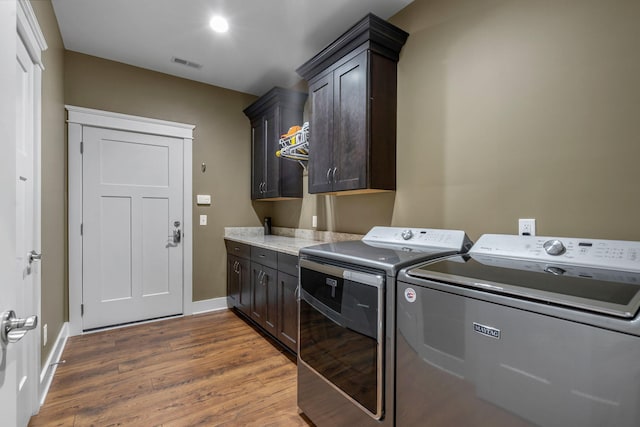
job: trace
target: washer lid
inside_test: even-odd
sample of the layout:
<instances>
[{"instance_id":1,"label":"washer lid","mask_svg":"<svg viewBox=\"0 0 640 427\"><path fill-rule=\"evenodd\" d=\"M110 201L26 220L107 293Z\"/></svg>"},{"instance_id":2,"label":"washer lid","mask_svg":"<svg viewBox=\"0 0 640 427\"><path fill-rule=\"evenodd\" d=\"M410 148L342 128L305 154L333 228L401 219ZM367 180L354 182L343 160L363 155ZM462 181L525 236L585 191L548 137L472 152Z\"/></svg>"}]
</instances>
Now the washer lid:
<instances>
[{"instance_id":1,"label":"washer lid","mask_svg":"<svg viewBox=\"0 0 640 427\"><path fill-rule=\"evenodd\" d=\"M640 273L545 262L522 260L476 254L459 255L411 269L406 273L411 277L429 279L458 286L473 288L484 291L581 309L624 318L634 318L640 307Z\"/></svg>"},{"instance_id":2,"label":"washer lid","mask_svg":"<svg viewBox=\"0 0 640 427\"><path fill-rule=\"evenodd\" d=\"M316 245L303 248L299 251L301 257L311 257L328 259L336 261L384 271L390 276L395 276L401 268L453 254L464 253L468 251L472 243L464 231L458 230L390 227L375 226L359 241L346 241Z\"/></svg>"},{"instance_id":3,"label":"washer lid","mask_svg":"<svg viewBox=\"0 0 640 427\"><path fill-rule=\"evenodd\" d=\"M356 265L384 271L387 275L394 276L401 268L437 258L458 253L460 251L441 249L417 249L407 247L403 248L392 245L384 245L369 243L362 241L341 241L343 242L327 243L306 247L300 249L300 256L326 259L348 264Z\"/></svg>"}]
</instances>

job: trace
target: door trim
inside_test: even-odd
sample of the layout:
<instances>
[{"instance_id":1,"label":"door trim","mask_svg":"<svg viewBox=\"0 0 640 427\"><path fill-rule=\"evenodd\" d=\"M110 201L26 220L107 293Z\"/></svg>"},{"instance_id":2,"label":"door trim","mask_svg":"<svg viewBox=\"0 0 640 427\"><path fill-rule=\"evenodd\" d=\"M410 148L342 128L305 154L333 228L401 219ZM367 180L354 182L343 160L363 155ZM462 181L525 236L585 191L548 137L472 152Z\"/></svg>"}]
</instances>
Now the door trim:
<instances>
[{"instance_id":1,"label":"door trim","mask_svg":"<svg viewBox=\"0 0 640 427\"><path fill-rule=\"evenodd\" d=\"M192 165L193 125L79 107L69 105L65 105L68 115L68 189L69 193L68 218L69 262L69 336L79 335L83 333L81 310L82 298L82 238L80 231L82 220L82 156L80 150L83 126L97 127L141 133L181 138L183 142L183 268L182 276L183 282L183 312L186 316L194 311L192 281L193 235L192 212Z\"/></svg>"}]
</instances>

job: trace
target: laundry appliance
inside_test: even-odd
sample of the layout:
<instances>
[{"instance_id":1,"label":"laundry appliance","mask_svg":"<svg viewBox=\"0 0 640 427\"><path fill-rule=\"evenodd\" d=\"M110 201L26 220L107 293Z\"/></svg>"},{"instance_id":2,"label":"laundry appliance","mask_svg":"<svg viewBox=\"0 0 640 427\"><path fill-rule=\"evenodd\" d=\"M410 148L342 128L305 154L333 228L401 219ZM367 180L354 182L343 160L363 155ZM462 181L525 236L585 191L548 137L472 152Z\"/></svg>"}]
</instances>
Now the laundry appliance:
<instances>
[{"instance_id":1,"label":"laundry appliance","mask_svg":"<svg viewBox=\"0 0 640 427\"><path fill-rule=\"evenodd\" d=\"M640 242L531 236L483 235L467 254L453 256L405 269L399 273L396 291L396 426L527 426L636 427L640 425L640 320L637 313L640 303Z\"/></svg>"},{"instance_id":2,"label":"laundry appliance","mask_svg":"<svg viewBox=\"0 0 640 427\"><path fill-rule=\"evenodd\" d=\"M373 227L361 241L328 243L300 249L300 294L298 370L298 405L302 412L319 427L393 425L395 313L396 276L401 268L453 254L466 252L472 245L464 231L389 227Z\"/></svg>"}]
</instances>

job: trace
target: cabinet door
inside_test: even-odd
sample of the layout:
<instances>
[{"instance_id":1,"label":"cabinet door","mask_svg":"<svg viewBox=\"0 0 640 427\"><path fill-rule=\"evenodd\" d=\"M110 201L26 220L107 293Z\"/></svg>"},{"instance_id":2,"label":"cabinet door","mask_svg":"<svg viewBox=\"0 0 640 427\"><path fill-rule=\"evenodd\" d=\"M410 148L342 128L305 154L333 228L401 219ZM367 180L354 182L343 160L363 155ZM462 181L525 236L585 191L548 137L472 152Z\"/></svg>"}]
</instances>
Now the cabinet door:
<instances>
[{"instance_id":1,"label":"cabinet door","mask_svg":"<svg viewBox=\"0 0 640 427\"><path fill-rule=\"evenodd\" d=\"M287 274L282 272L278 272L278 332L277 337L279 341L295 352L297 352L298 326L298 303L297 299L298 277Z\"/></svg>"},{"instance_id":2,"label":"cabinet door","mask_svg":"<svg viewBox=\"0 0 640 427\"><path fill-rule=\"evenodd\" d=\"M256 263L251 263L252 275L251 285L252 290L251 299L251 317L268 332L275 336L277 329L277 281L277 274L276 270Z\"/></svg>"},{"instance_id":3,"label":"cabinet door","mask_svg":"<svg viewBox=\"0 0 640 427\"><path fill-rule=\"evenodd\" d=\"M329 192L333 189L330 180L333 167L332 151L333 139L333 127L334 123L333 110L334 84L333 74L329 74L311 84L309 90L311 98L312 116L310 123L310 149L308 167L308 193L318 193Z\"/></svg>"},{"instance_id":4,"label":"cabinet door","mask_svg":"<svg viewBox=\"0 0 640 427\"><path fill-rule=\"evenodd\" d=\"M237 307L238 303L237 303L239 296L239 283L240 275L238 259L237 257L229 255L227 258L227 298L229 307Z\"/></svg>"},{"instance_id":5,"label":"cabinet door","mask_svg":"<svg viewBox=\"0 0 640 427\"><path fill-rule=\"evenodd\" d=\"M251 301L250 308L251 310L250 317L255 320L258 324L263 325L264 310L266 299L266 290L263 286L262 277L264 273L262 270L263 266L257 263L251 262L251 293L250 291Z\"/></svg>"},{"instance_id":6,"label":"cabinet door","mask_svg":"<svg viewBox=\"0 0 640 427\"><path fill-rule=\"evenodd\" d=\"M251 125L252 157L252 172L251 197L253 200L263 198L263 185L265 181L265 156L266 152L265 131L265 122L262 117L258 120L252 121Z\"/></svg>"},{"instance_id":7,"label":"cabinet door","mask_svg":"<svg viewBox=\"0 0 640 427\"><path fill-rule=\"evenodd\" d=\"M268 267L264 267L265 274L263 278L264 286L266 289L266 304L264 318L264 328L275 337L278 331L278 293L277 270Z\"/></svg>"},{"instance_id":8,"label":"cabinet door","mask_svg":"<svg viewBox=\"0 0 640 427\"><path fill-rule=\"evenodd\" d=\"M280 126L279 109L273 108L265 115L264 120L264 181L262 198L267 198L278 197L280 194L280 158L276 157L275 153L279 148Z\"/></svg>"},{"instance_id":9,"label":"cabinet door","mask_svg":"<svg viewBox=\"0 0 640 427\"><path fill-rule=\"evenodd\" d=\"M333 176L333 191L339 191L367 188L368 143L368 116L367 112L368 100L368 78L367 65L368 51L364 51L334 70L334 98L333 109L334 113L333 156L333 162L335 169Z\"/></svg>"},{"instance_id":10,"label":"cabinet door","mask_svg":"<svg viewBox=\"0 0 640 427\"><path fill-rule=\"evenodd\" d=\"M250 261L246 259L238 258L238 271L239 271L237 280L238 286L238 292L236 302L236 307L246 315L250 317L251 311L251 288L250 265Z\"/></svg>"}]
</instances>

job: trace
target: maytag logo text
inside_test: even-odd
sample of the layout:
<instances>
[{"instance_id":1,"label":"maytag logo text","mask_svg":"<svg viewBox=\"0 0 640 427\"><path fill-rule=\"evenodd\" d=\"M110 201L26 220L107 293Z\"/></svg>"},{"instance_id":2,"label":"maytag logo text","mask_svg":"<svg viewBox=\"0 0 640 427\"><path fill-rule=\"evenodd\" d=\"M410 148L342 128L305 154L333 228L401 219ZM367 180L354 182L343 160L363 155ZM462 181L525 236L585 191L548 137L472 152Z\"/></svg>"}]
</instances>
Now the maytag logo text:
<instances>
[{"instance_id":1,"label":"maytag logo text","mask_svg":"<svg viewBox=\"0 0 640 427\"><path fill-rule=\"evenodd\" d=\"M483 325L474 322L473 327L474 331L480 334L497 339L500 339L501 335L501 331L498 329Z\"/></svg>"}]
</instances>

